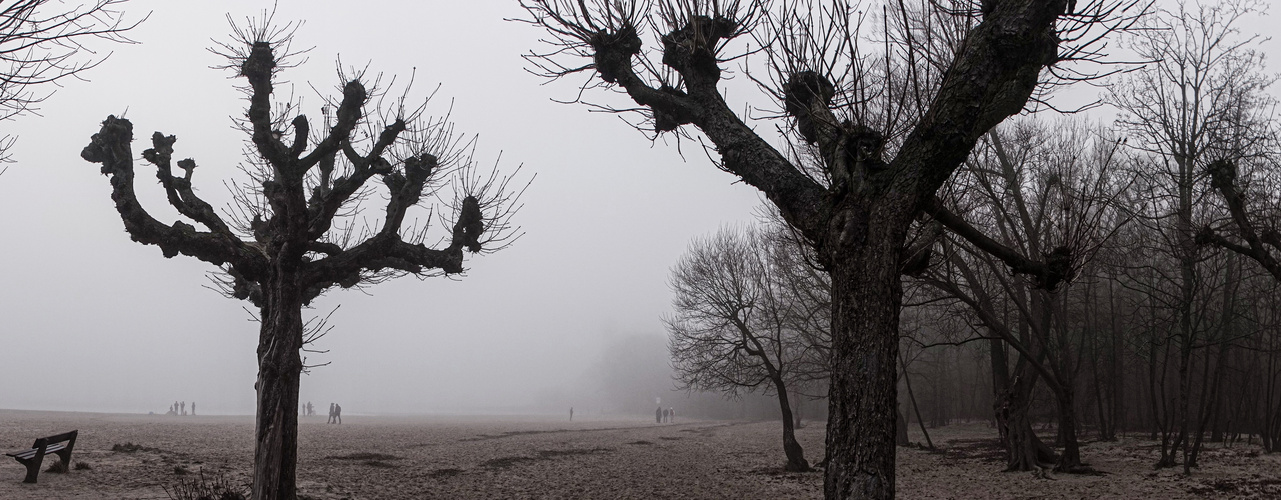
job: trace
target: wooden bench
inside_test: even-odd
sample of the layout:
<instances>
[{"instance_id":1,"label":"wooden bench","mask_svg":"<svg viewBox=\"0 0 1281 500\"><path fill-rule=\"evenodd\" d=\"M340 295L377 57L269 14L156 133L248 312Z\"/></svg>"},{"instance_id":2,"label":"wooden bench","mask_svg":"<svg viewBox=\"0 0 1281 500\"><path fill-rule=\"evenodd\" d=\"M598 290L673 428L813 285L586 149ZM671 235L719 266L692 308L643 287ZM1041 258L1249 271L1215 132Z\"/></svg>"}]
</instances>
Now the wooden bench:
<instances>
[{"instance_id":1,"label":"wooden bench","mask_svg":"<svg viewBox=\"0 0 1281 500\"><path fill-rule=\"evenodd\" d=\"M78 431L74 430L66 433L36 439L30 449L17 451L4 454L14 458L28 469L23 483L35 483L45 454L56 454L60 458L65 469L69 471L71 464L71 456L76 439Z\"/></svg>"}]
</instances>

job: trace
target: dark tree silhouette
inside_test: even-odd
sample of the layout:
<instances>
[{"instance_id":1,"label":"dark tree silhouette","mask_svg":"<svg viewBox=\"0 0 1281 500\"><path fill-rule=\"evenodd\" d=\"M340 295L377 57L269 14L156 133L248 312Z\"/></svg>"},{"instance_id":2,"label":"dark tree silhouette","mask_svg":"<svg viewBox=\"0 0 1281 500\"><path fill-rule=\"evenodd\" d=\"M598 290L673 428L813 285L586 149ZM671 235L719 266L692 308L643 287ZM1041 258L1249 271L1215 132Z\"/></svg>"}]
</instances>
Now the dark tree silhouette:
<instances>
[{"instance_id":1,"label":"dark tree silhouette","mask_svg":"<svg viewBox=\"0 0 1281 500\"><path fill-rule=\"evenodd\" d=\"M793 250L784 246L786 242L773 239L752 227L746 230L723 229L712 236L692 242L688 251L672 269L670 285L674 293L674 315L663 319L669 335L669 349L678 384L683 389L720 391L732 396L757 390L772 391L777 396L783 424L783 445L789 471L807 471L810 466L794 433L795 422L788 388L806 373L797 368L805 363L807 337L802 333L808 304L797 304L790 292L798 287L786 281L792 277L772 255Z\"/></svg>"},{"instance_id":2,"label":"dark tree silhouette","mask_svg":"<svg viewBox=\"0 0 1281 500\"><path fill-rule=\"evenodd\" d=\"M0 120L9 119L37 110L36 106L54 93L49 85L68 78L82 78L84 72L103 62L107 56L98 54L83 44L92 39L100 39L112 43L134 43L124 35L142 21L126 22L118 8L127 0L96 0L87 4L73 7L48 0L0 0ZM7 159L7 152L16 137L10 135L0 136L0 158Z\"/></svg>"},{"instance_id":3,"label":"dark tree silhouette","mask_svg":"<svg viewBox=\"0 0 1281 500\"><path fill-rule=\"evenodd\" d=\"M518 194L507 190L507 178L478 175L468 154L471 143L458 140L447 121L423 118L421 107L407 110L399 99L391 110L377 109L385 93L367 88L361 75L344 80L341 97L326 102L335 110L318 133L292 102L273 111L273 86L278 70L289 66L291 26L273 26L269 15L236 30L236 37L216 50L228 57L230 68L247 81L248 109L242 124L252 141L248 149L250 181L237 194L230 224L194 192L192 180L197 164L191 159L176 161L181 174L173 172L174 137L155 132L142 157L153 166L173 208L203 226L203 230L181 221L167 225L153 218L140 204L134 192L133 127L129 121L110 115L80 155L87 161L102 164L102 173L110 176L113 201L133 241L159 246L166 257L184 254L220 266L225 274L216 280L228 295L253 302L259 309L260 328L253 499L295 499L298 394L304 342L303 307L332 286L349 288L402 275L458 274L464 272L464 249L474 253L499 249L513 236L510 221ZM452 191L456 198L450 204L455 222L440 248L425 245L426 227L404 227L411 209L427 198ZM357 231L350 222L360 202L379 192L387 199L381 225ZM369 181L376 177L383 186L378 190Z\"/></svg>"},{"instance_id":4,"label":"dark tree silhouette","mask_svg":"<svg viewBox=\"0 0 1281 500\"><path fill-rule=\"evenodd\" d=\"M884 34L862 34L863 7L853 2L670 0L522 0L530 22L546 30L552 48L528 55L535 71L553 79L590 71L587 87L611 87L624 92L644 118L643 127L661 134L692 125L710 142L709 151L720 167L763 192L790 225L813 246L832 283L831 374L825 485L826 498L892 498L894 493L896 373L899 316L902 299L901 271L920 267L905 246L910 228L983 134L1005 118L1022 111L1039 86L1045 69L1063 61L1096 58L1089 46L1120 21L1118 3L1094 0L1069 13L1069 0L1004 0L972 2L886 2ZM752 77L777 103L790 143L778 149L727 102L723 90L724 64L740 59L750 77L752 54L767 56L771 77ZM961 231L981 249L994 253L1015 271L1034 275L1040 287L1051 288L1070 277L1071 269L1033 261L973 231ZM879 55L859 45L871 39L886 48ZM660 47L647 50L644 39L652 35Z\"/></svg>"},{"instance_id":5,"label":"dark tree silhouette","mask_svg":"<svg viewBox=\"0 0 1281 500\"><path fill-rule=\"evenodd\" d=\"M1047 255L1062 247L1074 249L1073 270L1086 265L1107 239L1129 221L1115 201L1129 185L1116 179L1120 141L1106 131L1090 128L1081 122L1064 120L1049 125L1023 120L989 133L951 182L949 204L972 225L999 236L1001 243L1026 255ZM1076 379L1080 364L1076 335L1083 331L1066 312L1070 289L1064 286L1054 294L1008 276L991 256L962 241L946 241L943 246L945 262L924 273L923 282L968 306L988 335L1013 349L1016 359L997 343L990 348L998 427L1007 450L1007 470L1035 470L1051 462L1058 472L1094 472L1082 463L1079 453ZM1027 412L1038 380L1056 396L1061 452L1057 457L1033 432ZM1012 319L1001 312L1014 303ZM957 216L943 212L940 219Z\"/></svg>"}]
</instances>

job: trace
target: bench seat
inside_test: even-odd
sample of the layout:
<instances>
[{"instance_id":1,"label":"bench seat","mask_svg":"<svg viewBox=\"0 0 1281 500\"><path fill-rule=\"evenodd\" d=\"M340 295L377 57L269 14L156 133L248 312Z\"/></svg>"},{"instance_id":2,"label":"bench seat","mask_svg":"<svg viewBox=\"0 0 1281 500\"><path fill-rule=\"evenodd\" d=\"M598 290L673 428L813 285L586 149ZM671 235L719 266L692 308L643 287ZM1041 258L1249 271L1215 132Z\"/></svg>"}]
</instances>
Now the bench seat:
<instances>
[{"instance_id":1,"label":"bench seat","mask_svg":"<svg viewBox=\"0 0 1281 500\"><path fill-rule=\"evenodd\" d=\"M30 460L39 451L36 449L28 449L4 454L7 456L13 457L19 460ZM53 454L64 449L66 447L66 443L58 443L56 444L48 445L45 452L47 454Z\"/></svg>"},{"instance_id":2,"label":"bench seat","mask_svg":"<svg viewBox=\"0 0 1281 500\"><path fill-rule=\"evenodd\" d=\"M71 455L75 444L78 431L74 430L69 432L53 436L38 438L29 449L5 453L26 467L27 473L23 483L36 483L44 457L51 454L55 455L59 458L66 470L70 470L71 462Z\"/></svg>"}]
</instances>

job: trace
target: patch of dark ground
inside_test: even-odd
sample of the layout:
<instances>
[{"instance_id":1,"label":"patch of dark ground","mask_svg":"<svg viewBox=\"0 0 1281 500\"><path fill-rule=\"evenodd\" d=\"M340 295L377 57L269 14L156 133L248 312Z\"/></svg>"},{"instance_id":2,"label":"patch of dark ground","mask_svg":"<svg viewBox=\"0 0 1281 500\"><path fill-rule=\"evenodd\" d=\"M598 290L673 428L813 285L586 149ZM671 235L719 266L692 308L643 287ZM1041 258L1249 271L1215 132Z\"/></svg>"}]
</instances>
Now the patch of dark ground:
<instances>
[{"instance_id":1,"label":"patch of dark ground","mask_svg":"<svg viewBox=\"0 0 1281 500\"><path fill-rule=\"evenodd\" d=\"M130 442L126 442L125 444L114 444L111 449L112 452L134 453L139 451L154 452L162 451L156 448L148 447Z\"/></svg>"},{"instance_id":2,"label":"patch of dark ground","mask_svg":"<svg viewBox=\"0 0 1281 500\"><path fill-rule=\"evenodd\" d=\"M627 431L636 429L636 427L609 427L607 428L573 429L539 430L509 431L497 434L480 434L476 436L458 439L457 442L471 442L492 440L520 436L546 434L571 433L585 433L607 431Z\"/></svg>"},{"instance_id":3,"label":"patch of dark ground","mask_svg":"<svg viewBox=\"0 0 1281 500\"><path fill-rule=\"evenodd\" d=\"M592 448L561 450L540 450L536 452L536 456L517 456L503 457L486 461L480 464L485 467L504 469L525 463L535 462L545 460L551 460L560 457L582 455L590 455L594 454L611 452L615 449L609 448L596 447Z\"/></svg>"},{"instance_id":4,"label":"patch of dark ground","mask_svg":"<svg viewBox=\"0 0 1281 500\"><path fill-rule=\"evenodd\" d=\"M1239 498L1281 498L1281 479L1275 478L1265 478L1256 473L1247 477L1202 479L1196 483L1188 486L1188 492L1201 496L1209 496L1226 495Z\"/></svg>"},{"instance_id":5,"label":"patch of dark ground","mask_svg":"<svg viewBox=\"0 0 1281 500\"><path fill-rule=\"evenodd\" d=\"M949 441L947 446L936 451L943 454L949 458L975 460L990 463L1004 463L1006 459L1006 450L998 438L976 438L974 439L956 439Z\"/></svg>"},{"instance_id":6,"label":"patch of dark ground","mask_svg":"<svg viewBox=\"0 0 1281 500\"><path fill-rule=\"evenodd\" d=\"M394 455L368 452L358 452L345 455L334 455L326 456L327 459L348 460L376 461L395 460L401 459L402 458Z\"/></svg>"},{"instance_id":7,"label":"patch of dark ground","mask_svg":"<svg viewBox=\"0 0 1281 500\"><path fill-rule=\"evenodd\" d=\"M815 475L821 475L823 472L822 468L816 467L812 467L810 471L799 472L787 471L781 465L776 467L763 467L752 469L750 472L757 475L765 476L771 481L780 482L791 482L802 483L807 481Z\"/></svg>"}]
</instances>

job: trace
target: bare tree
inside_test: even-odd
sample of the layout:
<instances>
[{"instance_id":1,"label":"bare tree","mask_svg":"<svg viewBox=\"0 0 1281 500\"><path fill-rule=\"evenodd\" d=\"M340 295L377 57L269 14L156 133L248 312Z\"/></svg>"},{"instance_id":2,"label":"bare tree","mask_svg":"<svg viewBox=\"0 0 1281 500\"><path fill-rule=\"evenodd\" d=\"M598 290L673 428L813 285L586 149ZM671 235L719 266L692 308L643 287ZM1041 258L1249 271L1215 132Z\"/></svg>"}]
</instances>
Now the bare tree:
<instances>
[{"instance_id":1,"label":"bare tree","mask_svg":"<svg viewBox=\"0 0 1281 500\"><path fill-rule=\"evenodd\" d=\"M789 387L797 378L796 365L802 364L805 352L804 337L793 327L798 323L783 281L786 277L770 261L769 255L778 250L769 248L770 240L759 231L750 228L743 230L723 229L710 238L694 240L684 258L673 268L670 282L675 296L673 300L674 316L663 319L669 334L669 348L678 383L682 389L715 390L731 395L760 390L776 394L782 415L784 452L787 458L786 471L805 471L810 469L795 434Z\"/></svg>"},{"instance_id":2,"label":"bare tree","mask_svg":"<svg viewBox=\"0 0 1281 500\"><path fill-rule=\"evenodd\" d=\"M814 249L832 281L832 349L825 494L828 498L889 498L894 496L895 418L899 311L902 299L900 272L908 261L905 246L909 228L985 132L1010 115L1019 113L1036 92L1046 68L1066 60L1091 59L1091 43L1108 30L1118 3L1096 0L1078 6L1066 0L951 1L887 2L882 9L865 9L856 2L669 0L522 0L530 21L550 34L550 50L528 56L536 71L552 79L587 73L585 86L620 89L639 109L643 128L663 134L692 124L710 144L709 151L720 167L760 190ZM787 144L777 148L729 104L722 90L726 64L739 59L751 75L754 54L764 54L768 69L752 78L774 100ZM1018 272L1037 274L1041 285L1051 289L1066 278L1069 271L1026 260L1014 252L998 252ZM862 31L865 12L884 12L883 32ZM814 150L818 161L806 166L799 151ZM658 41L659 49L645 48L649 36Z\"/></svg>"},{"instance_id":3,"label":"bare tree","mask_svg":"<svg viewBox=\"0 0 1281 500\"><path fill-rule=\"evenodd\" d=\"M422 107L405 107L403 98L389 98L383 89L367 87L363 73L342 80L340 97L326 100L324 128L316 132L294 102L272 104L277 72L291 66L293 25L274 25L269 14L235 29L234 39L214 50L228 57L228 67L247 82L248 109L241 125L250 138L245 169L250 178L236 194L229 223L193 190L194 160L176 161L181 174L174 174L172 160L176 138L156 131L142 157L155 168L170 204L181 214L201 225L202 230L180 220L169 226L155 219L140 204L134 192L133 124L110 115L81 154L85 160L99 164L111 181L113 200L131 238L140 243L159 246L166 258L184 254L217 265L226 274L216 280L227 294L257 305L261 324L258 348L257 406L253 492L255 500L296 498L298 380L304 366L299 354L305 343L302 309L331 287L351 288L409 274L421 277L464 272L464 250L474 253L498 250L514 235L509 223L519 194L507 190L507 178L479 174L470 156L471 144L457 136L447 120L424 117ZM387 200L381 222L362 228L353 223L360 202L380 194ZM432 212L424 223L406 224L413 208L428 200L442 200L446 213ZM426 245L432 218L455 221L439 247Z\"/></svg>"},{"instance_id":4,"label":"bare tree","mask_svg":"<svg viewBox=\"0 0 1281 500\"><path fill-rule=\"evenodd\" d=\"M125 35L142 21L126 22L119 8L126 0L96 0L69 8L65 3L46 0L9 0L0 2L0 108L0 118L5 120L38 110L37 106L54 92L49 86L69 78L83 78L83 73L104 61L107 56L97 53L85 44L96 38L111 43L134 43ZM8 160L8 151L16 137L12 135L0 136L0 160Z\"/></svg>"},{"instance_id":5,"label":"bare tree","mask_svg":"<svg viewBox=\"0 0 1281 500\"><path fill-rule=\"evenodd\" d=\"M1189 433L1193 423L1193 351L1205 342L1204 335L1212 329L1205 327L1195 309L1207 299L1200 264L1204 257L1197 242L1199 221L1213 218L1203 179L1210 173L1216 185L1229 186L1232 175L1223 163L1212 163L1229 151L1253 151L1267 135L1259 133L1260 114L1269 108L1261 99L1274 78L1262 72L1263 55L1252 47L1261 40L1258 36L1242 36L1236 25L1246 16L1266 8L1266 3L1258 0L1229 0L1213 3L1178 3L1172 10L1158 9L1134 38L1134 47L1142 58L1155 61L1149 70L1128 75L1111 88L1110 99L1123 113L1117 124L1134 138L1128 145L1152 160L1148 164L1164 194L1154 200L1152 224L1159 226L1170 242L1169 254L1177 263L1177 322L1172 340L1178 349L1178 400L1168 421L1176 430L1172 440L1162 431L1162 455L1157 466L1175 466L1175 451L1182 449L1185 474L1195 465L1194 443ZM1201 231L1201 241L1216 241L1213 230ZM1246 255L1258 255L1254 249Z\"/></svg>"},{"instance_id":6,"label":"bare tree","mask_svg":"<svg viewBox=\"0 0 1281 500\"><path fill-rule=\"evenodd\" d=\"M1025 121L991 133L953 180L948 201L974 225L1000 237L1002 244L1027 255L1044 255L1050 261L1067 258L1075 259L1065 267L1082 269L1100 246L1128 220L1114 202L1127 186L1116 179L1120 141L1103 130L1088 127L1083 122L1063 120L1051 125ZM1068 286L1052 293L1007 275L992 257L966 241L945 244L947 263L927 272L925 282L971 307L987 335L1001 340L1018 354L1011 371L1005 350L993 345L991 350L998 425L1008 450L1008 470L1031 470L1053 456L1032 431L1026 415L1033 387L1041 380L1056 395L1062 452L1055 460L1055 471L1091 471L1080 460L1076 395L1080 342L1088 326L1075 324L1068 312L1071 299L1088 308L1088 283L1085 288L1087 297L1073 297ZM958 216L947 213L938 214L945 225L958 226L947 219Z\"/></svg>"}]
</instances>

